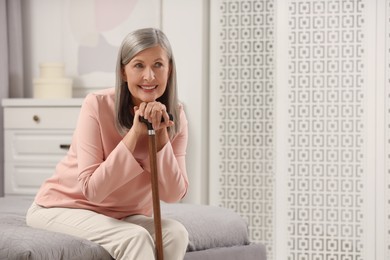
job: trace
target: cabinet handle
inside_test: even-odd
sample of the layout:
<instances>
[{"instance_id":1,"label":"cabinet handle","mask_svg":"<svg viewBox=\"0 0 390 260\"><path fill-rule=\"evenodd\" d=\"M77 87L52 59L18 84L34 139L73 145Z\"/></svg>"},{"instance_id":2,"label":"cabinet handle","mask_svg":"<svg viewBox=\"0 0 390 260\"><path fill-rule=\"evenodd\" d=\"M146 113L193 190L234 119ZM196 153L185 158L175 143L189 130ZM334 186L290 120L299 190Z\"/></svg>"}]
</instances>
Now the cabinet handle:
<instances>
[{"instance_id":1,"label":"cabinet handle","mask_svg":"<svg viewBox=\"0 0 390 260\"><path fill-rule=\"evenodd\" d=\"M33 118L33 120L37 123L41 122L40 121L40 119L38 115L34 115Z\"/></svg>"},{"instance_id":2,"label":"cabinet handle","mask_svg":"<svg viewBox=\"0 0 390 260\"><path fill-rule=\"evenodd\" d=\"M70 146L70 144L60 144L60 149L64 149L69 150Z\"/></svg>"}]
</instances>

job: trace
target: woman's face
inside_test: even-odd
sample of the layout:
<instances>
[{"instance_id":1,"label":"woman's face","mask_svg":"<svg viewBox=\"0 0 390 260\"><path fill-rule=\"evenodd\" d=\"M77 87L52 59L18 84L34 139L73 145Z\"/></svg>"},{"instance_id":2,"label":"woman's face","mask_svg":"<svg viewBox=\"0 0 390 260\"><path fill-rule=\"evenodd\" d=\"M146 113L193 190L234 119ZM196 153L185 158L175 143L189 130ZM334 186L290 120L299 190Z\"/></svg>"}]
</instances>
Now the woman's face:
<instances>
[{"instance_id":1,"label":"woman's face","mask_svg":"<svg viewBox=\"0 0 390 260\"><path fill-rule=\"evenodd\" d=\"M142 102L151 102L162 96L166 89L170 70L170 62L164 49L160 46L156 46L144 50L138 53L129 63L125 65L122 72L123 74L123 80L127 82L130 93L131 93L133 104L137 106Z\"/></svg>"}]
</instances>

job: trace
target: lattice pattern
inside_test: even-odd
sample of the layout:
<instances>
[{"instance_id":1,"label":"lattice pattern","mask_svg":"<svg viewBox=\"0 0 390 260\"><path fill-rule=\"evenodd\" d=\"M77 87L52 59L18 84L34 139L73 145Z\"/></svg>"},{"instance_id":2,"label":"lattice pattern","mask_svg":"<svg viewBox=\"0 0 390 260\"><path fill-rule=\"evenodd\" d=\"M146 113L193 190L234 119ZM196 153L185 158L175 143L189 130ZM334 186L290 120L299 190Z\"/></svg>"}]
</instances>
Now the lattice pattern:
<instances>
[{"instance_id":1,"label":"lattice pattern","mask_svg":"<svg viewBox=\"0 0 390 260\"><path fill-rule=\"evenodd\" d=\"M362 259L363 177L363 121L362 117L364 96L363 92L362 31L364 4L360 1L296 0L289 3L289 24L291 33L289 39L291 46L289 54L290 58L289 69L291 76L289 80L289 100L291 104L289 108L289 157L290 164L288 168L289 238L288 246L289 252L288 259L310 260L319 259Z\"/></svg>"},{"instance_id":2,"label":"lattice pattern","mask_svg":"<svg viewBox=\"0 0 390 260\"><path fill-rule=\"evenodd\" d=\"M244 1L239 0L235 1L219 1L220 15L220 58L219 62L220 72L220 114L221 122L219 126L221 134L220 139L220 150L219 181L220 185L219 196L221 206L230 208L240 213L249 222L249 230L252 241L265 243L267 245L268 257L272 260L273 225L273 127L274 85L273 81L274 59L274 6L272 0L256 1Z\"/></svg>"}]
</instances>

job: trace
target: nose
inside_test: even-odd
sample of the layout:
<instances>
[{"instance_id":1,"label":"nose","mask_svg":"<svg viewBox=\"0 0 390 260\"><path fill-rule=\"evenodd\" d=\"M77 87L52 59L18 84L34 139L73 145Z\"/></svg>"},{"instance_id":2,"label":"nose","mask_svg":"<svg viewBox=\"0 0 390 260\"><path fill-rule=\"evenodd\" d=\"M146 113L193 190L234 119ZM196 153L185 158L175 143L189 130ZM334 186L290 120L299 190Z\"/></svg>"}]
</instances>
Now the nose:
<instances>
[{"instance_id":1,"label":"nose","mask_svg":"<svg viewBox=\"0 0 390 260\"><path fill-rule=\"evenodd\" d=\"M153 80L155 78L155 74L152 68L148 67L146 67L143 74L143 79L147 81Z\"/></svg>"}]
</instances>

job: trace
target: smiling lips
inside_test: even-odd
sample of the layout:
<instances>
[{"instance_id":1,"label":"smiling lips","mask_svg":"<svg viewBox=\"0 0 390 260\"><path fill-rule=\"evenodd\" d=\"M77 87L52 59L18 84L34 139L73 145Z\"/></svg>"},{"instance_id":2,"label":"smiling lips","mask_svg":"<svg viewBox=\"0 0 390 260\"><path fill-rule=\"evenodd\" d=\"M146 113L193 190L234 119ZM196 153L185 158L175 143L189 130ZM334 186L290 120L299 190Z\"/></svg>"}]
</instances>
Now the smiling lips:
<instances>
[{"instance_id":1,"label":"smiling lips","mask_svg":"<svg viewBox=\"0 0 390 260\"><path fill-rule=\"evenodd\" d=\"M152 90L156 88L158 86L156 85L151 85L153 86L147 85L140 85L141 88L145 90Z\"/></svg>"}]
</instances>

